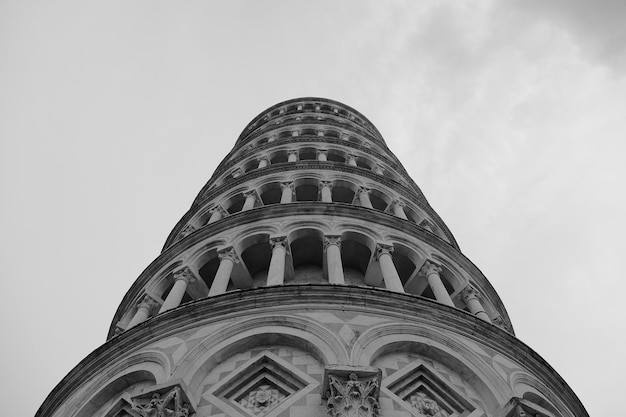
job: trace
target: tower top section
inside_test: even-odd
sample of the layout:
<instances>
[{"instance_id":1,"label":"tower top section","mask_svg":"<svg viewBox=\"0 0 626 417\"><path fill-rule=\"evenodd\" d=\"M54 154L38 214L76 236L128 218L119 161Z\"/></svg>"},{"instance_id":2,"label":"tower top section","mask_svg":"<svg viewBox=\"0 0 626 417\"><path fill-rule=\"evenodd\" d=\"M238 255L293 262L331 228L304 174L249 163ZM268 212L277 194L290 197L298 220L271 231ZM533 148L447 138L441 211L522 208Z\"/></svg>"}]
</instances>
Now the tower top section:
<instances>
[{"instance_id":1,"label":"tower top section","mask_svg":"<svg viewBox=\"0 0 626 417\"><path fill-rule=\"evenodd\" d=\"M385 144L383 137L373 123L362 114L351 107L334 100L317 97L304 97L284 101L268 108L255 117L244 129L237 140L237 145L244 143L262 133L274 125L289 125L316 124L321 121L327 124L362 134L371 140Z\"/></svg>"}]
</instances>

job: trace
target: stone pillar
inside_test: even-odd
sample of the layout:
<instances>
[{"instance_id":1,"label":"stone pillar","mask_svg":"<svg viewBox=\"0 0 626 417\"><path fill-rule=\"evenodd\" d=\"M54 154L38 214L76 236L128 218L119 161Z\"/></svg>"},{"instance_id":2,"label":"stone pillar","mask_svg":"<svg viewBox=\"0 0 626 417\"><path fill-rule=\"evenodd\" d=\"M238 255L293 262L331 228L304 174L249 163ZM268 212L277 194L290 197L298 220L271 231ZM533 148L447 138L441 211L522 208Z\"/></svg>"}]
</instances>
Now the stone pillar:
<instances>
[{"instance_id":1,"label":"stone pillar","mask_svg":"<svg viewBox=\"0 0 626 417\"><path fill-rule=\"evenodd\" d=\"M282 191L280 203L282 204L287 203L291 203L293 200L293 194L295 186L293 182L285 182L281 183L281 191Z\"/></svg>"},{"instance_id":2,"label":"stone pillar","mask_svg":"<svg viewBox=\"0 0 626 417\"><path fill-rule=\"evenodd\" d=\"M327 161L327 157L328 151L326 150L317 150L317 160L320 161Z\"/></svg>"},{"instance_id":3,"label":"stone pillar","mask_svg":"<svg viewBox=\"0 0 626 417\"><path fill-rule=\"evenodd\" d=\"M237 178L244 174L244 172L239 168L238 168L232 172L232 176L233 178Z\"/></svg>"},{"instance_id":4,"label":"stone pillar","mask_svg":"<svg viewBox=\"0 0 626 417\"><path fill-rule=\"evenodd\" d=\"M226 292L233 268L235 263L239 263L239 260L233 248L229 247L218 252L220 263L209 292L208 296L212 296L222 294Z\"/></svg>"},{"instance_id":5,"label":"stone pillar","mask_svg":"<svg viewBox=\"0 0 626 417\"><path fill-rule=\"evenodd\" d=\"M317 132L317 136L324 136L324 131L322 130L318 130Z\"/></svg>"},{"instance_id":6,"label":"stone pillar","mask_svg":"<svg viewBox=\"0 0 626 417\"><path fill-rule=\"evenodd\" d=\"M137 304L137 310L135 314L131 320L126 327L126 331L127 330L143 322L149 318L152 311L154 311L158 305L158 304L153 298L146 294Z\"/></svg>"},{"instance_id":7,"label":"stone pillar","mask_svg":"<svg viewBox=\"0 0 626 417\"><path fill-rule=\"evenodd\" d=\"M244 195L246 199L242 208L242 211L246 211L251 209L254 208L255 204L257 200L257 195L256 190L252 190L244 193Z\"/></svg>"},{"instance_id":8,"label":"stone pillar","mask_svg":"<svg viewBox=\"0 0 626 417\"><path fill-rule=\"evenodd\" d=\"M320 191L320 198L322 202L332 202L332 189L333 185L331 181L320 181L319 187Z\"/></svg>"},{"instance_id":9,"label":"stone pillar","mask_svg":"<svg viewBox=\"0 0 626 417\"><path fill-rule=\"evenodd\" d=\"M263 168L269 165L269 161L268 157L264 156L257 159L258 163L258 169Z\"/></svg>"},{"instance_id":10,"label":"stone pillar","mask_svg":"<svg viewBox=\"0 0 626 417\"><path fill-rule=\"evenodd\" d=\"M353 166L355 167L357 166L357 162L356 157L355 155L348 154L350 155L347 155L347 162L349 166Z\"/></svg>"},{"instance_id":11,"label":"stone pillar","mask_svg":"<svg viewBox=\"0 0 626 417\"><path fill-rule=\"evenodd\" d=\"M359 187L358 191L358 195L361 206L369 208L373 208L369 195L371 191L369 188L361 187Z\"/></svg>"},{"instance_id":12,"label":"stone pillar","mask_svg":"<svg viewBox=\"0 0 626 417\"><path fill-rule=\"evenodd\" d=\"M444 304L454 307L454 304L443 283L439 274L442 270L441 267L429 261L426 261L420 270L420 274L427 277L428 282L434 294L437 301Z\"/></svg>"},{"instance_id":13,"label":"stone pillar","mask_svg":"<svg viewBox=\"0 0 626 417\"><path fill-rule=\"evenodd\" d=\"M480 301L481 294L474 288L470 284L461 292L461 297L467 306L470 312L477 317L487 322L492 323L489 317L485 311Z\"/></svg>"},{"instance_id":14,"label":"stone pillar","mask_svg":"<svg viewBox=\"0 0 626 417\"><path fill-rule=\"evenodd\" d=\"M207 223L208 224L214 223L215 222L225 217L226 213L224 209L220 206L216 206L209 211L211 215Z\"/></svg>"},{"instance_id":15,"label":"stone pillar","mask_svg":"<svg viewBox=\"0 0 626 417\"><path fill-rule=\"evenodd\" d=\"M288 162L297 162L298 158L298 151L294 150L290 150L292 151L288 151Z\"/></svg>"},{"instance_id":16,"label":"stone pillar","mask_svg":"<svg viewBox=\"0 0 626 417\"><path fill-rule=\"evenodd\" d=\"M328 278L330 284L339 284L341 285L345 283L340 249L341 245L341 236L324 236L324 248L326 255Z\"/></svg>"},{"instance_id":17,"label":"stone pillar","mask_svg":"<svg viewBox=\"0 0 626 417\"><path fill-rule=\"evenodd\" d=\"M403 285L393 262L392 255L394 246L382 244L378 244L376 250L376 257L379 262L385 285L386 288L392 291L404 293Z\"/></svg>"},{"instance_id":18,"label":"stone pillar","mask_svg":"<svg viewBox=\"0 0 626 417\"><path fill-rule=\"evenodd\" d=\"M374 173L378 175L384 175L384 171L383 169L380 165L376 164L373 169Z\"/></svg>"},{"instance_id":19,"label":"stone pillar","mask_svg":"<svg viewBox=\"0 0 626 417\"><path fill-rule=\"evenodd\" d=\"M278 285L282 285L284 282L285 268L285 264L287 248L287 238L284 236L269 239L272 250L272 254L267 278L267 286Z\"/></svg>"},{"instance_id":20,"label":"stone pillar","mask_svg":"<svg viewBox=\"0 0 626 417\"><path fill-rule=\"evenodd\" d=\"M392 204L393 210L394 215L405 220L409 220L408 219L404 210L405 204L405 203L399 200L395 200Z\"/></svg>"},{"instance_id":21,"label":"stone pillar","mask_svg":"<svg viewBox=\"0 0 626 417\"><path fill-rule=\"evenodd\" d=\"M271 143L275 141L277 137L276 135L271 135L268 139L268 143Z\"/></svg>"},{"instance_id":22,"label":"stone pillar","mask_svg":"<svg viewBox=\"0 0 626 417\"><path fill-rule=\"evenodd\" d=\"M187 267L174 272L174 284L159 311L161 313L177 307L179 306L189 283L195 279L192 272Z\"/></svg>"},{"instance_id":23,"label":"stone pillar","mask_svg":"<svg viewBox=\"0 0 626 417\"><path fill-rule=\"evenodd\" d=\"M293 131L292 132L292 137L296 137L300 135L300 134L299 130L295 130Z\"/></svg>"}]
</instances>

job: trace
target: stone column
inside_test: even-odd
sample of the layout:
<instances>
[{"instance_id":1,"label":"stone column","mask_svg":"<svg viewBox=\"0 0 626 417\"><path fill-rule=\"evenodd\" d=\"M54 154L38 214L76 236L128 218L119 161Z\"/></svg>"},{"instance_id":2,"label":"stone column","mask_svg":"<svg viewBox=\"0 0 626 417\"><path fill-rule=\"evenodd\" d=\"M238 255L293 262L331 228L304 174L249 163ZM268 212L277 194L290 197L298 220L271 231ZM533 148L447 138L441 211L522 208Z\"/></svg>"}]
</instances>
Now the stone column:
<instances>
[{"instance_id":1,"label":"stone column","mask_svg":"<svg viewBox=\"0 0 626 417\"><path fill-rule=\"evenodd\" d=\"M233 178L237 178L244 174L244 172L239 168L238 168L232 172L232 176Z\"/></svg>"},{"instance_id":2,"label":"stone column","mask_svg":"<svg viewBox=\"0 0 626 417\"><path fill-rule=\"evenodd\" d=\"M439 274L442 270L441 267L429 261L426 261L420 270L420 274L427 277L428 282L434 294L437 301L444 304L454 307L454 304L443 283Z\"/></svg>"},{"instance_id":3,"label":"stone column","mask_svg":"<svg viewBox=\"0 0 626 417\"><path fill-rule=\"evenodd\" d=\"M284 182L280 184L281 186L281 191L282 191L280 203L282 204L287 203L291 203L293 200L293 194L295 186L293 182Z\"/></svg>"},{"instance_id":4,"label":"stone column","mask_svg":"<svg viewBox=\"0 0 626 417\"><path fill-rule=\"evenodd\" d=\"M257 159L258 163L258 169L263 168L269 165L269 161L268 157L264 156Z\"/></svg>"},{"instance_id":5,"label":"stone column","mask_svg":"<svg viewBox=\"0 0 626 417\"><path fill-rule=\"evenodd\" d=\"M207 223L208 224L214 223L215 222L225 217L226 213L224 209L220 206L216 206L209 211L211 215Z\"/></svg>"},{"instance_id":6,"label":"stone column","mask_svg":"<svg viewBox=\"0 0 626 417\"><path fill-rule=\"evenodd\" d=\"M317 160L320 161L327 161L327 157L328 151L326 150L317 150Z\"/></svg>"},{"instance_id":7,"label":"stone column","mask_svg":"<svg viewBox=\"0 0 626 417\"><path fill-rule=\"evenodd\" d=\"M408 219L404 210L405 204L405 203L399 200L395 200L392 204L393 210L394 215L405 220L409 220Z\"/></svg>"},{"instance_id":8,"label":"stone column","mask_svg":"<svg viewBox=\"0 0 626 417\"><path fill-rule=\"evenodd\" d=\"M461 292L461 297L467 306L470 312L477 317L487 322L492 323L489 317L485 311L480 301L481 294L474 288L470 284Z\"/></svg>"},{"instance_id":9,"label":"stone column","mask_svg":"<svg viewBox=\"0 0 626 417\"><path fill-rule=\"evenodd\" d=\"M374 173L378 175L384 175L384 171L383 169L380 165L376 164L373 169Z\"/></svg>"},{"instance_id":10,"label":"stone column","mask_svg":"<svg viewBox=\"0 0 626 417\"><path fill-rule=\"evenodd\" d=\"M158 305L158 304L153 298L146 294L137 304L137 310L135 314L131 320L126 327L126 331L127 330L143 322L149 318L152 311L154 311Z\"/></svg>"},{"instance_id":11,"label":"stone column","mask_svg":"<svg viewBox=\"0 0 626 417\"><path fill-rule=\"evenodd\" d=\"M332 202L332 189L333 185L331 181L320 181L319 187L320 191L321 199L322 202Z\"/></svg>"},{"instance_id":12,"label":"stone column","mask_svg":"<svg viewBox=\"0 0 626 417\"><path fill-rule=\"evenodd\" d=\"M347 162L349 166L353 166L355 167L357 166L357 162L356 157L355 155L348 154L350 155L347 155Z\"/></svg>"},{"instance_id":13,"label":"stone column","mask_svg":"<svg viewBox=\"0 0 626 417\"><path fill-rule=\"evenodd\" d=\"M324 236L324 249L326 253L328 279L330 284L338 284L342 285L345 283L340 249L341 245L341 236Z\"/></svg>"},{"instance_id":14,"label":"stone column","mask_svg":"<svg viewBox=\"0 0 626 417\"><path fill-rule=\"evenodd\" d=\"M256 190L252 190L244 193L244 195L246 199L242 208L242 211L246 211L251 209L254 208L255 204L257 200L257 195Z\"/></svg>"},{"instance_id":15,"label":"stone column","mask_svg":"<svg viewBox=\"0 0 626 417\"><path fill-rule=\"evenodd\" d=\"M294 150L290 150L292 151L288 151L288 162L297 162L298 156L298 151Z\"/></svg>"},{"instance_id":16,"label":"stone column","mask_svg":"<svg viewBox=\"0 0 626 417\"><path fill-rule=\"evenodd\" d=\"M284 284L285 265L287 246L287 238L284 236L269 239L272 250L272 254L267 278L267 286L280 285Z\"/></svg>"},{"instance_id":17,"label":"stone column","mask_svg":"<svg viewBox=\"0 0 626 417\"><path fill-rule=\"evenodd\" d=\"M404 293L403 285L393 262L392 255L394 246L382 244L377 244L376 253L376 257L379 262L385 285L386 288L392 291Z\"/></svg>"},{"instance_id":18,"label":"stone column","mask_svg":"<svg viewBox=\"0 0 626 417\"><path fill-rule=\"evenodd\" d=\"M271 143L275 141L277 137L276 135L271 135L268 139L268 143Z\"/></svg>"},{"instance_id":19,"label":"stone column","mask_svg":"<svg viewBox=\"0 0 626 417\"><path fill-rule=\"evenodd\" d=\"M174 272L174 284L159 311L161 313L179 306L189 283L195 279L192 272L187 267Z\"/></svg>"},{"instance_id":20,"label":"stone column","mask_svg":"<svg viewBox=\"0 0 626 417\"><path fill-rule=\"evenodd\" d=\"M373 208L369 195L371 191L371 189L363 187L359 187L358 191L358 195L361 206L369 208Z\"/></svg>"},{"instance_id":21,"label":"stone column","mask_svg":"<svg viewBox=\"0 0 626 417\"><path fill-rule=\"evenodd\" d=\"M218 252L218 256L220 263L209 292L208 296L212 296L222 294L226 292L233 268L235 263L239 263L239 260L233 248L229 247Z\"/></svg>"}]
</instances>

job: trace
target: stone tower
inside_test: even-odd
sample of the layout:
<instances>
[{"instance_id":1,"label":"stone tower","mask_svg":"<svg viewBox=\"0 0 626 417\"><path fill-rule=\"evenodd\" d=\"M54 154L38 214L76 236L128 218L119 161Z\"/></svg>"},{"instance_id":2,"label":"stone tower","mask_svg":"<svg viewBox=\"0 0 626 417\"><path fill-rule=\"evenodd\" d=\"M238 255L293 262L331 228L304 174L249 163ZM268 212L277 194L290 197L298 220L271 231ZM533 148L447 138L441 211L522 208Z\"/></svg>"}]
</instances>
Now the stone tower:
<instances>
[{"instance_id":1,"label":"stone tower","mask_svg":"<svg viewBox=\"0 0 626 417\"><path fill-rule=\"evenodd\" d=\"M83 360L50 394L36 415L43 417L172 417L316 417L407 417L411 416L462 417L587 416L585 409L566 383L543 359L514 336L513 328L500 298L483 274L461 253L453 236L390 150L376 128L359 112L339 102L320 98L302 98L278 103L252 120L167 239L162 252L133 283L115 314L106 343Z\"/></svg>"}]
</instances>

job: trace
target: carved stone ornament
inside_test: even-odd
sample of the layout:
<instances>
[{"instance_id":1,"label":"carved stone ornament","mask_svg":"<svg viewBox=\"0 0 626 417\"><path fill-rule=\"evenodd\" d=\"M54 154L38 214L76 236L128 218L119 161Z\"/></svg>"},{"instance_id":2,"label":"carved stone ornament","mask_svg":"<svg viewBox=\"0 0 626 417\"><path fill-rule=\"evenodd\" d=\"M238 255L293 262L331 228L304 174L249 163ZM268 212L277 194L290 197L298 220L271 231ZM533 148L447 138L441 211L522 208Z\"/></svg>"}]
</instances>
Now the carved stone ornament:
<instances>
[{"instance_id":1,"label":"carved stone ornament","mask_svg":"<svg viewBox=\"0 0 626 417\"><path fill-rule=\"evenodd\" d=\"M327 405L328 413L333 417L379 417L379 407L377 399L379 384L376 379L369 379L359 378L356 372L351 372L346 380L332 374L328 375L329 390L328 394Z\"/></svg>"},{"instance_id":2,"label":"carved stone ornament","mask_svg":"<svg viewBox=\"0 0 626 417\"><path fill-rule=\"evenodd\" d=\"M187 225L181 232L181 236L184 237L188 236L189 235L195 231L197 229L192 225Z\"/></svg>"},{"instance_id":3,"label":"carved stone ornament","mask_svg":"<svg viewBox=\"0 0 626 417\"><path fill-rule=\"evenodd\" d=\"M149 392L132 398L132 410L143 417L190 417L195 414L195 410L184 390L181 384L177 384L157 388Z\"/></svg>"},{"instance_id":4,"label":"carved stone ornament","mask_svg":"<svg viewBox=\"0 0 626 417\"><path fill-rule=\"evenodd\" d=\"M341 248L341 236L337 235L329 235L324 237L324 244L323 248L325 252L326 251L330 245L334 245L338 247L339 248Z\"/></svg>"},{"instance_id":5,"label":"carved stone ornament","mask_svg":"<svg viewBox=\"0 0 626 417\"><path fill-rule=\"evenodd\" d=\"M411 396L410 400L413 407L421 414L425 416L442 417L449 417L445 410L441 409L439 405L436 401L432 399L422 392L419 392L415 395Z\"/></svg>"}]
</instances>

